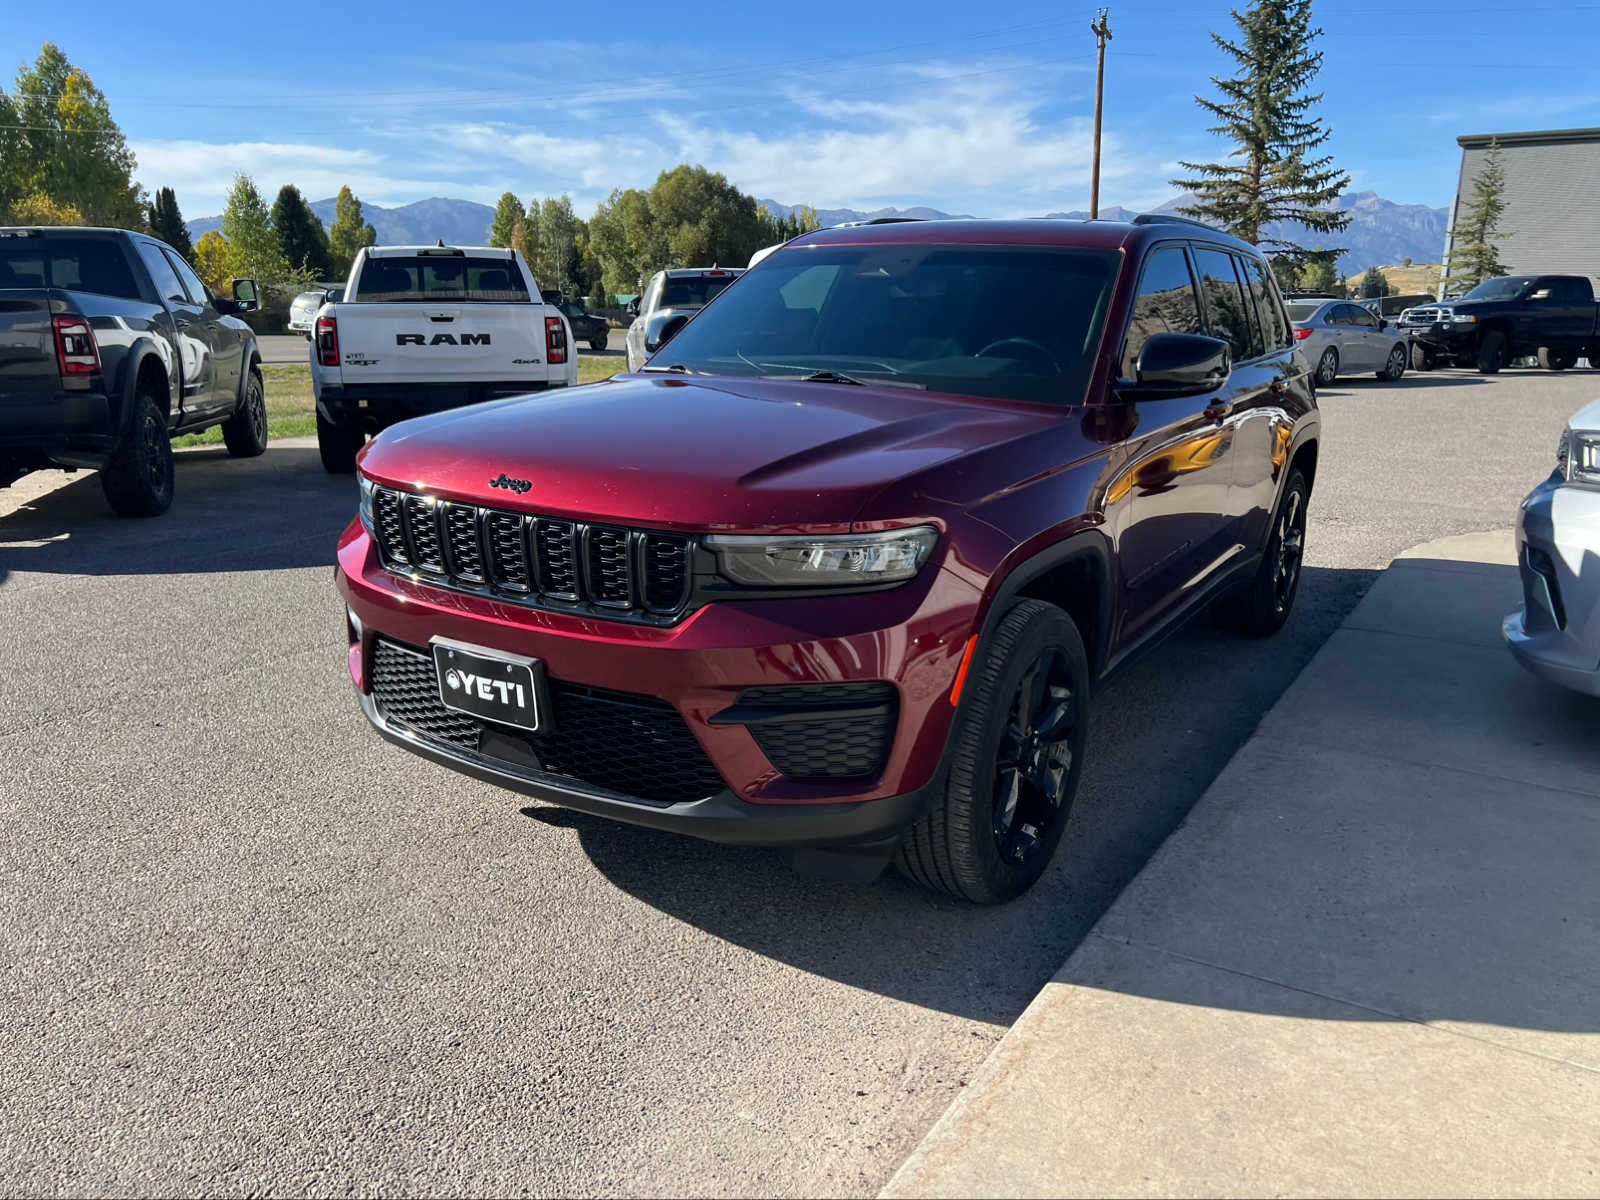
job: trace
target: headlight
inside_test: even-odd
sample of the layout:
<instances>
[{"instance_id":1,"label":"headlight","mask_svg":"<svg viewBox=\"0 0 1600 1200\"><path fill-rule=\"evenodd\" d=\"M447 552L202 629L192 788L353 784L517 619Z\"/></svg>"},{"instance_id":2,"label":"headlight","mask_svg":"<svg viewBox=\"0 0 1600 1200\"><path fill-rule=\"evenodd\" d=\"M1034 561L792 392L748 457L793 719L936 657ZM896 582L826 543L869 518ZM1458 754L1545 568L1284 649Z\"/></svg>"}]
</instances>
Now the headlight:
<instances>
[{"instance_id":1,"label":"headlight","mask_svg":"<svg viewBox=\"0 0 1600 1200\"><path fill-rule=\"evenodd\" d=\"M1477 317L1472 314L1463 314L1447 311L1443 316L1443 320L1448 323L1455 324L1469 324L1476 323Z\"/></svg>"},{"instance_id":2,"label":"headlight","mask_svg":"<svg viewBox=\"0 0 1600 1200\"><path fill-rule=\"evenodd\" d=\"M753 587L774 588L818 586L854 586L898 582L914 578L937 542L938 531L929 525L878 533L812 536L769 536L719 535L706 538L706 544L717 554L722 573L735 583Z\"/></svg>"},{"instance_id":3,"label":"headlight","mask_svg":"<svg viewBox=\"0 0 1600 1200\"><path fill-rule=\"evenodd\" d=\"M1600 432L1574 431L1569 428L1564 430L1557 454L1557 469L1569 481L1594 486L1600 486Z\"/></svg>"},{"instance_id":4,"label":"headlight","mask_svg":"<svg viewBox=\"0 0 1600 1200\"><path fill-rule=\"evenodd\" d=\"M358 473L359 501L360 518L367 531L375 534L374 495L375 485L373 481L365 476Z\"/></svg>"}]
</instances>

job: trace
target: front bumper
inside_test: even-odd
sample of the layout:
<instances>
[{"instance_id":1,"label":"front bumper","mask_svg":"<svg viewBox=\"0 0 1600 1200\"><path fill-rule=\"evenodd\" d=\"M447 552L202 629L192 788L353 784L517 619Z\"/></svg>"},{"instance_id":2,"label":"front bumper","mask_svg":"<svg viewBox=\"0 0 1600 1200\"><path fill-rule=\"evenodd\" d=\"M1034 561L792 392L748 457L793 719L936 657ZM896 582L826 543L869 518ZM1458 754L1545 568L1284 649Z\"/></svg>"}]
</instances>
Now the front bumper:
<instances>
[{"instance_id":1,"label":"front bumper","mask_svg":"<svg viewBox=\"0 0 1600 1200\"><path fill-rule=\"evenodd\" d=\"M1514 656L1533 673L1559 685L1591 695L1600 695L1600 491L1569 484L1554 474L1528 494L1519 509L1516 536L1519 568L1525 603L1502 621L1502 634Z\"/></svg>"},{"instance_id":2,"label":"front bumper","mask_svg":"<svg viewBox=\"0 0 1600 1200\"><path fill-rule=\"evenodd\" d=\"M1477 345L1477 326L1452 324L1447 322L1437 322L1425 325L1400 325L1395 327L1397 334L1411 342L1421 344L1433 353L1452 358L1475 354Z\"/></svg>"},{"instance_id":3,"label":"front bumper","mask_svg":"<svg viewBox=\"0 0 1600 1200\"><path fill-rule=\"evenodd\" d=\"M391 742L470 775L556 805L715 841L779 845L832 845L883 842L914 822L941 783L944 748L955 711L949 696L965 643L977 624L980 595L972 585L931 564L918 578L897 589L857 595L710 604L668 628L521 607L396 576L382 568L371 540L357 521L344 535L338 551L337 585L354 618L349 663L368 719ZM439 636L541 661L552 682L664 700L680 717L727 787L683 803L651 801L433 739L388 719L371 692L374 649L379 638L420 648ZM749 725L727 720L746 688L887 681L896 688L898 707L881 770L862 779L790 779L774 768Z\"/></svg>"}]
</instances>

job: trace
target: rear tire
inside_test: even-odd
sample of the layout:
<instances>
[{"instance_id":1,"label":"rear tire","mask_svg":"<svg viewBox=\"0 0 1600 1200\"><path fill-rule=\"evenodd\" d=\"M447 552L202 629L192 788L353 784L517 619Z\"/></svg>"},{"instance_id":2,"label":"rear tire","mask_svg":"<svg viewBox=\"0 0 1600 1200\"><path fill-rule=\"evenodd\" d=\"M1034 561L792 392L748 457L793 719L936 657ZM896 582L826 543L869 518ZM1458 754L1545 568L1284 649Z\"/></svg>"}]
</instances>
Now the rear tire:
<instances>
[{"instance_id":1,"label":"rear tire","mask_svg":"<svg viewBox=\"0 0 1600 1200\"><path fill-rule=\"evenodd\" d=\"M1560 350L1549 347L1540 347L1537 353L1539 365L1545 370L1557 372L1564 371L1572 367L1576 360L1576 355L1570 351Z\"/></svg>"},{"instance_id":2,"label":"rear tire","mask_svg":"<svg viewBox=\"0 0 1600 1200\"><path fill-rule=\"evenodd\" d=\"M100 472L101 485L108 503L117 516L133 518L153 517L165 512L171 505L174 488L174 464L165 411L147 391L137 392L133 413L120 446Z\"/></svg>"},{"instance_id":3,"label":"rear tire","mask_svg":"<svg viewBox=\"0 0 1600 1200\"><path fill-rule=\"evenodd\" d=\"M1224 599L1212 612L1219 625L1254 636L1271 636L1282 628L1292 611L1301 575L1309 491L1303 472L1293 467L1274 515L1270 535L1259 570L1242 591Z\"/></svg>"},{"instance_id":4,"label":"rear tire","mask_svg":"<svg viewBox=\"0 0 1600 1200\"><path fill-rule=\"evenodd\" d=\"M1425 347L1418 343L1412 343L1410 351L1410 364L1412 369L1419 372L1426 372L1434 369L1435 363L1433 354Z\"/></svg>"},{"instance_id":5,"label":"rear tire","mask_svg":"<svg viewBox=\"0 0 1600 1200\"><path fill-rule=\"evenodd\" d=\"M1479 345L1476 358L1476 366L1479 373L1486 374L1494 374L1504 368L1508 360L1508 341L1505 334L1498 330L1492 330L1485 334Z\"/></svg>"},{"instance_id":6,"label":"rear tire","mask_svg":"<svg viewBox=\"0 0 1600 1200\"><path fill-rule=\"evenodd\" d=\"M598 335L590 339L590 347L592 351L599 352L604 351L607 347L608 339L606 334L603 332Z\"/></svg>"},{"instance_id":7,"label":"rear tire","mask_svg":"<svg viewBox=\"0 0 1600 1200\"><path fill-rule=\"evenodd\" d=\"M235 457L253 457L261 455L267 447L269 434L264 394L264 383L259 368L252 365L244 384L243 395L235 414L221 425L224 442L230 454Z\"/></svg>"},{"instance_id":8,"label":"rear tire","mask_svg":"<svg viewBox=\"0 0 1600 1200\"><path fill-rule=\"evenodd\" d=\"M1078 628L1062 609L1036 599L1019 600L979 643L966 680L962 702L950 734L950 768L940 800L906 834L895 855L898 870L921 885L979 904L997 904L1022 894L1043 874L1064 832L1083 764L1088 722L1088 662Z\"/></svg>"},{"instance_id":9,"label":"rear tire","mask_svg":"<svg viewBox=\"0 0 1600 1200\"><path fill-rule=\"evenodd\" d=\"M1316 372L1316 382L1318 386L1332 386L1336 380L1338 374L1339 356L1336 349L1329 347L1320 358Z\"/></svg>"},{"instance_id":10,"label":"rear tire","mask_svg":"<svg viewBox=\"0 0 1600 1200\"><path fill-rule=\"evenodd\" d=\"M319 451L324 470L331 474L349 474L355 472L357 455L364 442L360 430L351 424L326 420L319 409L316 418L316 425Z\"/></svg>"}]
</instances>

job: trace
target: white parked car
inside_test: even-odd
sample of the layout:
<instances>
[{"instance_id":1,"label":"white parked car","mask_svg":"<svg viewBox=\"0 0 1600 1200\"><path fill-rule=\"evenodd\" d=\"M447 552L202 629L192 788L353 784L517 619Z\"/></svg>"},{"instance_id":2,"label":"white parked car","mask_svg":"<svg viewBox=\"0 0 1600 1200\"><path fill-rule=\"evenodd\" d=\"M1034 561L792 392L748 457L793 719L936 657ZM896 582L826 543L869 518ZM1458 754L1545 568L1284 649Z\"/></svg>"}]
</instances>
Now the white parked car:
<instances>
[{"instance_id":1,"label":"white parked car","mask_svg":"<svg viewBox=\"0 0 1600 1200\"><path fill-rule=\"evenodd\" d=\"M310 356L319 446L324 466L329 472L350 473L366 437L407 418L484 401L577 385L577 359L570 324L560 309L545 301L524 258L507 248L444 246L382 246L359 251L341 299L323 305L316 315Z\"/></svg>"},{"instance_id":2,"label":"white parked car","mask_svg":"<svg viewBox=\"0 0 1600 1200\"><path fill-rule=\"evenodd\" d=\"M1600 541L1600 404L1599 400L1578 411L1562 432L1554 471L1520 503L1515 533L1525 603L1503 620L1502 634L1513 654L1527 669L1547 680L1590 695L1600 695Z\"/></svg>"},{"instance_id":3,"label":"white parked car","mask_svg":"<svg viewBox=\"0 0 1600 1200\"><path fill-rule=\"evenodd\" d=\"M631 372L637 371L659 347L661 329L675 317L692 315L743 274L745 269L712 267L663 270L652 276L641 297L632 303L629 310L635 316L626 335L627 370Z\"/></svg>"},{"instance_id":4,"label":"white parked car","mask_svg":"<svg viewBox=\"0 0 1600 1200\"><path fill-rule=\"evenodd\" d=\"M342 293L342 288L318 288L302 292L295 297L290 306L287 327L289 331L303 334L308 340L312 337L315 318L318 311L325 303L337 300Z\"/></svg>"}]
</instances>

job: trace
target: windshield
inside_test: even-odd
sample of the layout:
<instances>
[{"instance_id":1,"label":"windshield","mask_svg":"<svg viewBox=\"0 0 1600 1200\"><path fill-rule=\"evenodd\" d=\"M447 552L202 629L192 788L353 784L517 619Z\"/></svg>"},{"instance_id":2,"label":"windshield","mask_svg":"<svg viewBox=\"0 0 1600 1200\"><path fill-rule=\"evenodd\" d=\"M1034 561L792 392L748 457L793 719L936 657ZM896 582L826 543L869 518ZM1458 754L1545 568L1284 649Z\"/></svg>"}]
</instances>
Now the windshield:
<instances>
[{"instance_id":1,"label":"windshield","mask_svg":"<svg viewBox=\"0 0 1600 1200\"><path fill-rule=\"evenodd\" d=\"M1317 310L1321 307L1321 303L1288 302L1286 306L1291 321L1297 323L1308 321Z\"/></svg>"},{"instance_id":2,"label":"windshield","mask_svg":"<svg viewBox=\"0 0 1600 1200\"><path fill-rule=\"evenodd\" d=\"M509 258L482 258L450 255L420 256L372 257L364 265L358 287L358 296L361 301L384 302L412 300L447 300L461 302L529 302L529 293L517 263Z\"/></svg>"},{"instance_id":3,"label":"windshield","mask_svg":"<svg viewBox=\"0 0 1600 1200\"><path fill-rule=\"evenodd\" d=\"M735 277L730 275L717 276L669 277L664 281L662 295L656 307L660 308L689 307L703 306L733 282Z\"/></svg>"},{"instance_id":4,"label":"windshield","mask_svg":"<svg viewBox=\"0 0 1600 1200\"><path fill-rule=\"evenodd\" d=\"M1462 299L1473 300L1505 300L1521 298L1534 282L1533 277L1508 277L1488 280L1471 289Z\"/></svg>"},{"instance_id":5,"label":"windshield","mask_svg":"<svg viewBox=\"0 0 1600 1200\"><path fill-rule=\"evenodd\" d=\"M1060 404L1081 403L1117 270L1118 253L1077 249L900 245L833 245L798 247L773 255L746 275L739 288L692 320L652 361L657 369L674 367L705 374L773 377L820 376L829 382L858 382Z\"/></svg>"}]
</instances>

